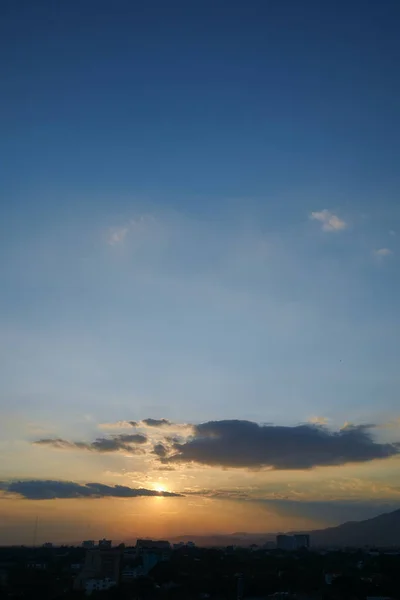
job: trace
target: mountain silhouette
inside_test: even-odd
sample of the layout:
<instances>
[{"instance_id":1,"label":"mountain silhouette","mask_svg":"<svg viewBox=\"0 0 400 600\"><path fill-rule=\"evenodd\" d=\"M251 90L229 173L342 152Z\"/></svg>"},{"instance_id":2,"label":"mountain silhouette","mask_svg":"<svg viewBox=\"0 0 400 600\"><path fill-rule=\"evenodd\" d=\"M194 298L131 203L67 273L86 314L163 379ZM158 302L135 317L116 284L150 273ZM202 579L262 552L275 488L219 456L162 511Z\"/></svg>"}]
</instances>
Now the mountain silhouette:
<instances>
[{"instance_id":1,"label":"mountain silhouette","mask_svg":"<svg viewBox=\"0 0 400 600\"><path fill-rule=\"evenodd\" d=\"M365 520L347 522L341 525L324 529L305 531L297 531L291 533L305 533L310 535L312 546L357 547L371 546L384 547L400 546L400 509L391 512L382 514L376 517ZM170 540L174 542L191 540L200 546L226 546L230 545L249 546L253 544L262 545L275 539L275 533L255 533L238 532L226 535L220 534L202 536L196 535L183 535Z\"/></svg>"},{"instance_id":2,"label":"mountain silhouette","mask_svg":"<svg viewBox=\"0 0 400 600\"><path fill-rule=\"evenodd\" d=\"M307 531L311 535L312 546L355 546L359 547L368 546L377 546L382 547L399 546L400 542L400 509L389 513L385 513L373 518L361 521L355 521L347 522L341 525L321 530Z\"/></svg>"}]
</instances>

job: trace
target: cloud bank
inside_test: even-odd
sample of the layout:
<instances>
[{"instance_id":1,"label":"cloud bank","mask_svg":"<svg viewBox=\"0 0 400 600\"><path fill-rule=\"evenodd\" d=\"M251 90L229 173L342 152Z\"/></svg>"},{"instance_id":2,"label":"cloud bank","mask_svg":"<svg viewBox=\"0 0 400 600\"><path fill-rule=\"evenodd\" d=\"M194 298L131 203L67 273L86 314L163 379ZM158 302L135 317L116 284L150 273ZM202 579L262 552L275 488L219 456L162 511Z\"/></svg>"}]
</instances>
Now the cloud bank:
<instances>
[{"instance_id":1,"label":"cloud bank","mask_svg":"<svg viewBox=\"0 0 400 600\"><path fill-rule=\"evenodd\" d=\"M99 483L93 483L79 484L74 482L45 480L32 480L28 481L16 481L8 483L4 482L0 483L0 489L10 493L17 494L29 500L68 499L79 498L91 498L114 497L124 498L145 497L181 497L181 494L164 491L158 491L141 488L133 488L119 485L111 486Z\"/></svg>"},{"instance_id":2,"label":"cloud bank","mask_svg":"<svg viewBox=\"0 0 400 600\"><path fill-rule=\"evenodd\" d=\"M171 454L160 459L165 462L196 463L227 468L270 468L275 470L310 469L314 467L340 465L353 462L363 462L391 457L400 453L400 445L396 443L378 443L373 440L370 432L371 426L347 426L336 433L319 424L305 424L292 427L269 425L260 425L253 422L241 420L208 421L194 427L194 434L182 443L174 443L171 447Z\"/></svg>"}]
</instances>

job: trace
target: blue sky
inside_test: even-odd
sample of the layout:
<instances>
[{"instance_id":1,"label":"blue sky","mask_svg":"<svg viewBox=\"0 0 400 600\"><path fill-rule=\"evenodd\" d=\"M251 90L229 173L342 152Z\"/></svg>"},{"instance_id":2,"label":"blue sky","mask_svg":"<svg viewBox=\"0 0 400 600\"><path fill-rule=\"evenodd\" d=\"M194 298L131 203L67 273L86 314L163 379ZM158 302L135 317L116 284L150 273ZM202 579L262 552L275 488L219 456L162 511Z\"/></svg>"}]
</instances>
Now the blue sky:
<instances>
[{"instance_id":1,"label":"blue sky","mask_svg":"<svg viewBox=\"0 0 400 600\"><path fill-rule=\"evenodd\" d=\"M399 6L397 2L321 2L306 0L171 2L51 2L3 2L0 30L1 93L0 184L0 368L3 452L8 461L2 478L54 477L57 460L63 461L58 478L71 480L78 458L45 458L52 450L42 449L41 467L29 463L33 442L42 437L88 440L96 436L104 423L151 417L186 423L239 419L291 427L317 419L336 432L345 422L379 425L373 439L398 441L399 275L400 210L399 205ZM113 482L109 462L119 457L89 458L79 480Z\"/></svg>"}]
</instances>

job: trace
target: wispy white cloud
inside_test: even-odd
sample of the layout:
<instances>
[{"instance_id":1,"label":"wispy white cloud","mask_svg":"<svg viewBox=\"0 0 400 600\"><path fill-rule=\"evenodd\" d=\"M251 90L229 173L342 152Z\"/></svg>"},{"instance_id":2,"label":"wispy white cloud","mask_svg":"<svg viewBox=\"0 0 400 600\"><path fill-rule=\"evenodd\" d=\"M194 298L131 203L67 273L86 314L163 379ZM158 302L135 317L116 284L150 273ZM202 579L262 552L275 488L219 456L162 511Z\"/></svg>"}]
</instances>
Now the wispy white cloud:
<instances>
[{"instance_id":1,"label":"wispy white cloud","mask_svg":"<svg viewBox=\"0 0 400 600\"><path fill-rule=\"evenodd\" d=\"M122 227L114 227L110 229L109 230L107 236L107 243L111 245L115 245L123 243L128 233L128 227L124 226L120 226Z\"/></svg>"},{"instance_id":2,"label":"wispy white cloud","mask_svg":"<svg viewBox=\"0 0 400 600\"><path fill-rule=\"evenodd\" d=\"M374 253L375 257L379 258L383 258L389 256L393 254L393 251L390 249L385 247L383 248L382 248L374 250Z\"/></svg>"},{"instance_id":3,"label":"wispy white cloud","mask_svg":"<svg viewBox=\"0 0 400 600\"><path fill-rule=\"evenodd\" d=\"M322 209L324 210L311 212L309 219L319 221L322 225L322 230L328 232L337 232L346 229L348 225L345 221L341 219L330 211L326 209Z\"/></svg>"}]
</instances>

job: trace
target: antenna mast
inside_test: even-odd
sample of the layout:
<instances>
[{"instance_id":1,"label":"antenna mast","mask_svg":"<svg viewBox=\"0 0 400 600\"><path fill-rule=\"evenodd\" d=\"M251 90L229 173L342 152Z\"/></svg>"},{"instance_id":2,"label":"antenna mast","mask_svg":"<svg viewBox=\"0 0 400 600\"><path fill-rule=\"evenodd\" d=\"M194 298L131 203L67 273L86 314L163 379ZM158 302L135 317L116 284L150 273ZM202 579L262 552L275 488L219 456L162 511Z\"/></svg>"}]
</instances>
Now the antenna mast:
<instances>
[{"instance_id":1,"label":"antenna mast","mask_svg":"<svg viewBox=\"0 0 400 600\"><path fill-rule=\"evenodd\" d=\"M38 524L38 516L36 516L35 520L33 536L33 547L36 547L37 536Z\"/></svg>"}]
</instances>

